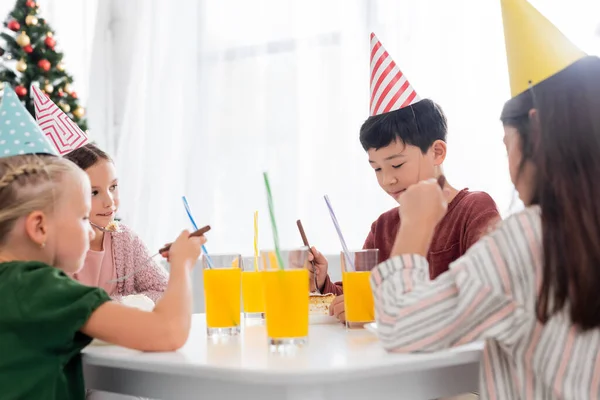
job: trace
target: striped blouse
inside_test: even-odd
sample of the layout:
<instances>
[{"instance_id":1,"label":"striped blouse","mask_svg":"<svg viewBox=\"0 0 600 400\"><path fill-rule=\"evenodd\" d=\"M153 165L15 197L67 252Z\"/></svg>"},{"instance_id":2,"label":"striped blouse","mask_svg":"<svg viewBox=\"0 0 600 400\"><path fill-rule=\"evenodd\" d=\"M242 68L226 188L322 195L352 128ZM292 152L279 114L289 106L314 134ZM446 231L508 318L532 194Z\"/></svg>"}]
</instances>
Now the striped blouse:
<instances>
[{"instance_id":1,"label":"striped blouse","mask_svg":"<svg viewBox=\"0 0 600 400\"><path fill-rule=\"evenodd\" d=\"M429 281L427 260L421 256L405 255L393 258L377 266L371 275L379 337L387 351L402 352L435 351L476 341L486 341L480 369L480 398L485 399L600 399L600 328L581 333L571 322L567 312L556 314L544 326L536 319L535 307L538 290L541 285L542 263L541 222L539 207L532 207L507 219L493 232L479 241L461 258L451 264L450 270L433 281Z\"/></svg>"}]
</instances>

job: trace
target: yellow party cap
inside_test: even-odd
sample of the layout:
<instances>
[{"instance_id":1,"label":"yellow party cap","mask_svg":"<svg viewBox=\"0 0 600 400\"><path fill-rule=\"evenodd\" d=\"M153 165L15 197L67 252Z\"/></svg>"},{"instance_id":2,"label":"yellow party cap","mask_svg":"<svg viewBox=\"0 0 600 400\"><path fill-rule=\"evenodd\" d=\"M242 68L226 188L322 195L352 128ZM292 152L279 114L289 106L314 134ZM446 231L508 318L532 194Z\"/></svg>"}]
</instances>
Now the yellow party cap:
<instances>
[{"instance_id":1,"label":"yellow party cap","mask_svg":"<svg viewBox=\"0 0 600 400\"><path fill-rule=\"evenodd\" d=\"M559 72L587 55L569 41L561 31L557 28L526 0L501 0L507 58L512 98L527 90L531 86L540 82Z\"/></svg>"}]
</instances>

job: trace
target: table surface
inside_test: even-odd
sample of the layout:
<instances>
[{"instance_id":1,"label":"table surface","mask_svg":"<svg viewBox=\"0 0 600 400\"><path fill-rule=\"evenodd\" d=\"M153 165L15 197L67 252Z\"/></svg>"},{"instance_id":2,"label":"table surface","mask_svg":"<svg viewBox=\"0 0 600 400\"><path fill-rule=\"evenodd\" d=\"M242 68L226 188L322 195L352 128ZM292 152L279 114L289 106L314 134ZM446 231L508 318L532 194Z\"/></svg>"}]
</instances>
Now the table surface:
<instances>
[{"instance_id":1,"label":"table surface","mask_svg":"<svg viewBox=\"0 0 600 400\"><path fill-rule=\"evenodd\" d=\"M320 383L349 380L355 377L363 378L379 375L393 375L409 372L478 363L482 353L483 343L476 343L440 352L413 354L392 354L385 351L374 334L364 329L348 330L340 323L312 324L309 329L309 344L293 352L285 354L269 352L265 325L253 323L245 324L240 335L216 342L206 336L205 314L194 314L191 333L186 345L178 351L166 353L145 353L116 346L102 345L91 345L84 350L84 363L88 365L193 377L211 378L237 382L271 384L298 384L303 382Z\"/></svg>"}]
</instances>

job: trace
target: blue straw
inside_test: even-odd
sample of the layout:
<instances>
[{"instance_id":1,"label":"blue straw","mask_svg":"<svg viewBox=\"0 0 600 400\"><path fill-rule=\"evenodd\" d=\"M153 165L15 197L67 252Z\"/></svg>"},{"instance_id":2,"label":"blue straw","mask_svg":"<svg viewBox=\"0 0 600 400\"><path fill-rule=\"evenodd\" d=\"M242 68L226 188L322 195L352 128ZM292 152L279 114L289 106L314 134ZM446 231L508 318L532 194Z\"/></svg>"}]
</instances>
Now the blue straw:
<instances>
[{"instance_id":1,"label":"blue straw","mask_svg":"<svg viewBox=\"0 0 600 400\"><path fill-rule=\"evenodd\" d=\"M182 198L186 212L191 223L194 229L194 230L198 230L198 227L192 215L186 196L182 196ZM208 254L207 248L203 245L202 246L202 250L206 257L210 268L214 267L213 266L212 260Z\"/></svg>"}]
</instances>

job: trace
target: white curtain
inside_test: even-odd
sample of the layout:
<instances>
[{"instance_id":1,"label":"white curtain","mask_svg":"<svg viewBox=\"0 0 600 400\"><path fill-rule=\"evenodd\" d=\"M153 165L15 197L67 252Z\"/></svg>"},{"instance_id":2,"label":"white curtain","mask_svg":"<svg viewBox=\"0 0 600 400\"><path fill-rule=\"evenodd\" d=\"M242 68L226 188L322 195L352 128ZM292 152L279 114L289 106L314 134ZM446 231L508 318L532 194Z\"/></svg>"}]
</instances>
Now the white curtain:
<instances>
[{"instance_id":1,"label":"white curtain","mask_svg":"<svg viewBox=\"0 0 600 400\"><path fill-rule=\"evenodd\" d=\"M300 244L294 221L301 217L311 242L327 253L339 252L340 246L321 196L329 194L350 247L360 247L374 218L395 204L379 189L358 141L358 129L368 114L368 34L374 30L420 94L438 101L449 115L449 156L444 169L453 185L490 192L506 216L514 196L507 174L498 115L504 100L509 97L499 1L459 0L319 0L185 0L174 2L159 0L39 0L43 15L56 31L59 48L64 52L68 70L75 78L75 87L87 109L93 139L116 157L121 176L122 216L153 248L172 238L188 223L180 198L187 195L199 224L209 223L213 226L208 247L211 252L235 251L249 254L252 249L252 211L260 211L260 247L273 246L261 172L269 171L282 245L288 247ZM530 0L586 52L600 55L600 2L588 0ZM14 6L14 0L0 0L0 13L5 16Z\"/></svg>"},{"instance_id":2,"label":"white curtain","mask_svg":"<svg viewBox=\"0 0 600 400\"><path fill-rule=\"evenodd\" d=\"M339 252L339 242L322 198L328 193L350 248L361 247L373 220L395 204L378 186L358 140L359 127L368 115L369 32L375 32L419 93L440 103L449 117L449 155L444 169L452 185L490 192L505 215L509 210L514 193L507 172L499 114L509 94L499 1L448 0L254 0L182 0L175 2L151 0L135 11L136 34L123 41L113 38L114 43L129 50L131 63L119 66L129 75L121 91L112 96L123 104L114 114L119 123L114 149L121 176L121 216L154 248L173 238L181 229L190 227L180 197L186 194L199 225L211 224L208 251L252 253L252 211L260 210L260 248L273 247L262 172L269 172L282 247L301 245L295 221L302 218L310 243L329 253ZM598 21L589 22L590 33L580 33L588 41ZM598 43L590 38L586 50Z\"/></svg>"}]
</instances>

